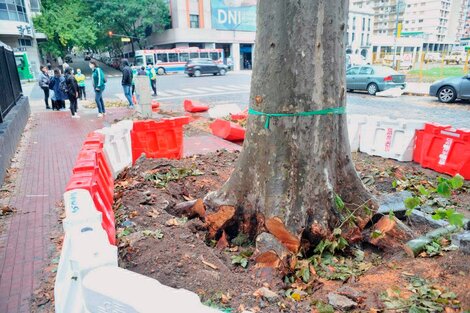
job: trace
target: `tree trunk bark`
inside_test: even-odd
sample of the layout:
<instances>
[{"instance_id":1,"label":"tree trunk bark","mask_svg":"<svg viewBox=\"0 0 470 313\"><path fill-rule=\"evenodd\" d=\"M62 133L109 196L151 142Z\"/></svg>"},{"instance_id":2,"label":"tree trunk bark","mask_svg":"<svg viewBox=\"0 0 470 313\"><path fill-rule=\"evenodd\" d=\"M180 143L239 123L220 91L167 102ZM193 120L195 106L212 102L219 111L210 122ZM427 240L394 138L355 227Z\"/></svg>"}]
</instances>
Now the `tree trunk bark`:
<instances>
[{"instance_id":1,"label":"tree trunk bark","mask_svg":"<svg viewBox=\"0 0 470 313\"><path fill-rule=\"evenodd\" d=\"M269 128L265 129L266 116L249 115L243 150L233 173L221 190L206 195L205 202L212 209L225 205L235 206L245 215L263 214L266 219L276 217L280 218L292 234L322 237L340 224L349 215L354 215L357 225L364 227L366 218L364 207L371 197L359 178L352 163L346 125L346 116L337 114L294 117L274 117L270 119ZM259 0L257 7L256 55L251 84L250 107L258 111L268 113L296 113L346 106L345 73L345 37L347 25L348 1L308 0ZM353 214L342 211L336 205L335 194L339 195Z\"/></svg>"}]
</instances>

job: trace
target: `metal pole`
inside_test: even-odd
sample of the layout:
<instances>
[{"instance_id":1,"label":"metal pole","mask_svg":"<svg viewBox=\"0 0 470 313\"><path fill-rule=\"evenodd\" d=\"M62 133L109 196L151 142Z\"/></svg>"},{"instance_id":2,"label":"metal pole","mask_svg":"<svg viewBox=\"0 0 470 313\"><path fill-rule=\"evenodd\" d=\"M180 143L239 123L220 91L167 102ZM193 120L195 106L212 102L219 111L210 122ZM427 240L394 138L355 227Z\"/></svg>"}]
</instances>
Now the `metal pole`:
<instances>
[{"instance_id":1,"label":"metal pole","mask_svg":"<svg viewBox=\"0 0 470 313\"><path fill-rule=\"evenodd\" d=\"M396 14L395 33L394 40L393 59L393 68L397 69L396 68L396 64L397 42L398 33L399 15L399 6L400 0L397 0L396 5Z\"/></svg>"}]
</instances>

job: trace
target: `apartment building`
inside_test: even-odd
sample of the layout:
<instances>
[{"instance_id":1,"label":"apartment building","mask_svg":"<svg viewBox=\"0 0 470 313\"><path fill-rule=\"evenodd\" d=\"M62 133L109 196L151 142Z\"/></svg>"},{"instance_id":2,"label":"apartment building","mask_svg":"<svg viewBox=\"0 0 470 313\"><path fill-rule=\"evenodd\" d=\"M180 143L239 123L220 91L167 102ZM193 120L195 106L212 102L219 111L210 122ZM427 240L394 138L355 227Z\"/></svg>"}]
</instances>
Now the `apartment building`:
<instances>
[{"instance_id":1,"label":"apartment building","mask_svg":"<svg viewBox=\"0 0 470 313\"><path fill-rule=\"evenodd\" d=\"M403 20L404 10L404 4L397 5L403 2L398 0L351 0L351 6L359 8L370 8L374 13L373 35L393 36L396 30L397 12L398 7L398 19L399 21Z\"/></svg>"},{"instance_id":2,"label":"apartment building","mask_svg":"<svg viewBox=\"0 0 470 313\"><path fill-rule=\"evenodd\" d=\"M346 53L351 54L361 54L368 62L372 62L372 49L371 40L374 30L374 11L367 7L362 8L351 6L349 12L347 35L347 48Z\"/></svg>"}]
</instances>

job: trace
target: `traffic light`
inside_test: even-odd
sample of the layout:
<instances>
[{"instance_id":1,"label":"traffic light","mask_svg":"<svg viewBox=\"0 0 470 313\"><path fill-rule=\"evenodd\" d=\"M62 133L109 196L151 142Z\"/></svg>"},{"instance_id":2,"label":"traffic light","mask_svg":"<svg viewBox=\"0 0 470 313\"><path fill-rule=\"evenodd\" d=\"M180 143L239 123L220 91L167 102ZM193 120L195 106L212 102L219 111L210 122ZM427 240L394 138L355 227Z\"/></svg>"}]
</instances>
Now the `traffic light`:
<instances>
[{"instance_id":1,"label":"traffic light","mask_svg":"<svg viewBox=\"0 0 470 313\"><path fill-rule=\"evenodd\" d=\"M112 37L113 36L113 32L111 31L108 32L109 37Z\"/></svg>"}]
</instances>

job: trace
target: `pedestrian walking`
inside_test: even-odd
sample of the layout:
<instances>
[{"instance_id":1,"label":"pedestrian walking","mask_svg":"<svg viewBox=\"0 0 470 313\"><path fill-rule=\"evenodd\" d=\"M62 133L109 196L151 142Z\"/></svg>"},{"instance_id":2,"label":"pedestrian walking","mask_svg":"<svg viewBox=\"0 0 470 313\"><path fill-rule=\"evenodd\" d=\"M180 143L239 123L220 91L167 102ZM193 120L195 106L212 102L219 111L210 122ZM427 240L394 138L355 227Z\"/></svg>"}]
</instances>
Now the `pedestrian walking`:
<instances>
[{"instance_id":1,"label":"pedestrian walking","mask_svg":"<svg viewBox=\"0 0 470 313\"><path fill-rule=\"evenodd\" d=\"M140 66L142 67L138 70L137 75L144 76L148 75L148 74L144 66Z\"/></svg>"},{"instance_id":2,"label":"pedestrian walking","mask_svg":"<svg viewBox=\"0 0 470 313\"><path fill-rule=\"evenodd\" d=\"M149 67L149 76L151 84L152 89L153 91L153 95L151 96L157 96L157 74L155 69L153 65L154 64L150 64Z\"/></svg>"},{"instance_id":3,"label":"pedestrian walking","mask_svg":"<svg viewBox=\"0 0 470 313\"><path fill-rule=\"evenodd\" d=\"M106 113L105 111L105 107L103 99L103 94L105 87L106 79L104 73L100 67L98 65L96 61L92 60L89 63L89 65L92 70L92 77L93 85L95 92L95 101L97 105L98 111L98 117L104 117L102 116Z\"/></svg>"},{"instance_id":4,"label":"pedestrian walking","mask_svg":"<svg viewBox=\"0 0 470 313\"><path fill-rule=\"evenodd\" d=\"M63 75L61 75L59 68L55 68L54 71L54 77L51 78L49 86L49 90L50 89L54 91L54 93L52 105L52 109L57 111L61 110L65 110L65 101L67 98L65 79Z\"/></svg>"},{"instance_id":5,"label":"pedestrian walking","mask_svg":"<svg viewBox=\"0 0 470 313\"><path fill-rule=\"evenodd\" d=\"M122 70L122 79L121 83L123 88L124 94L129 103L129 108L133 108L134 106L133 105L131 91L133 80L133 74L131 68L129 67L129 63L127 59L122 59L121 63L123 67Z\"/></svg>"},{"instance_id":6,"label":"pedestrian walking","mask_svg":"<svg viewBox=\"0 0 470 313\"><path fill-rule=\"evenodd\" d=\"M51 60L47 60L47 68L48 70L52 70L52 65L50 61Z\"/></svg>"},{"instance_id":7,"label":"pedestrian walking","mask_svg":"<svg viewBox=\"0 0 470 313\"><path fill-rule=\"evenodd\" d=\"M82 74L80 69L77 69L77 73L75 74L75 78L77 82L79 91L79 99L82 100L82 99L86 100L85 80L86 78L84 74Z\"/></svg>"},{"instance_id":8,"label":"pedestrian walking","mask_svg":"<svg viewBox=\"0 0 470 313\"><path fill-rule=\"evenodd\" d=\"M79 89L78 84L72 72L72 68L68 67L65 71L65 80L67 91L68 98L70 102L70 109L72 117L73 118L79 118L81 117L77 114L78 106L77 100L79 95Z\"/></svg>"},{"instance_id":9,"label":"pedestrian walking","mask_svg":"<svg viewBox=\"0 0 470 313\"><path fill-rule=\"evenodd\" d=\"M38 80L40 86L44 93L44 99L47 111L48 110L52 108L49 105L49 93L50 95L49 88L50 78L48 73L48 69L47 66L42 66L40 70L41 70L41 73Z\"/></svg>"}]
</instances>

